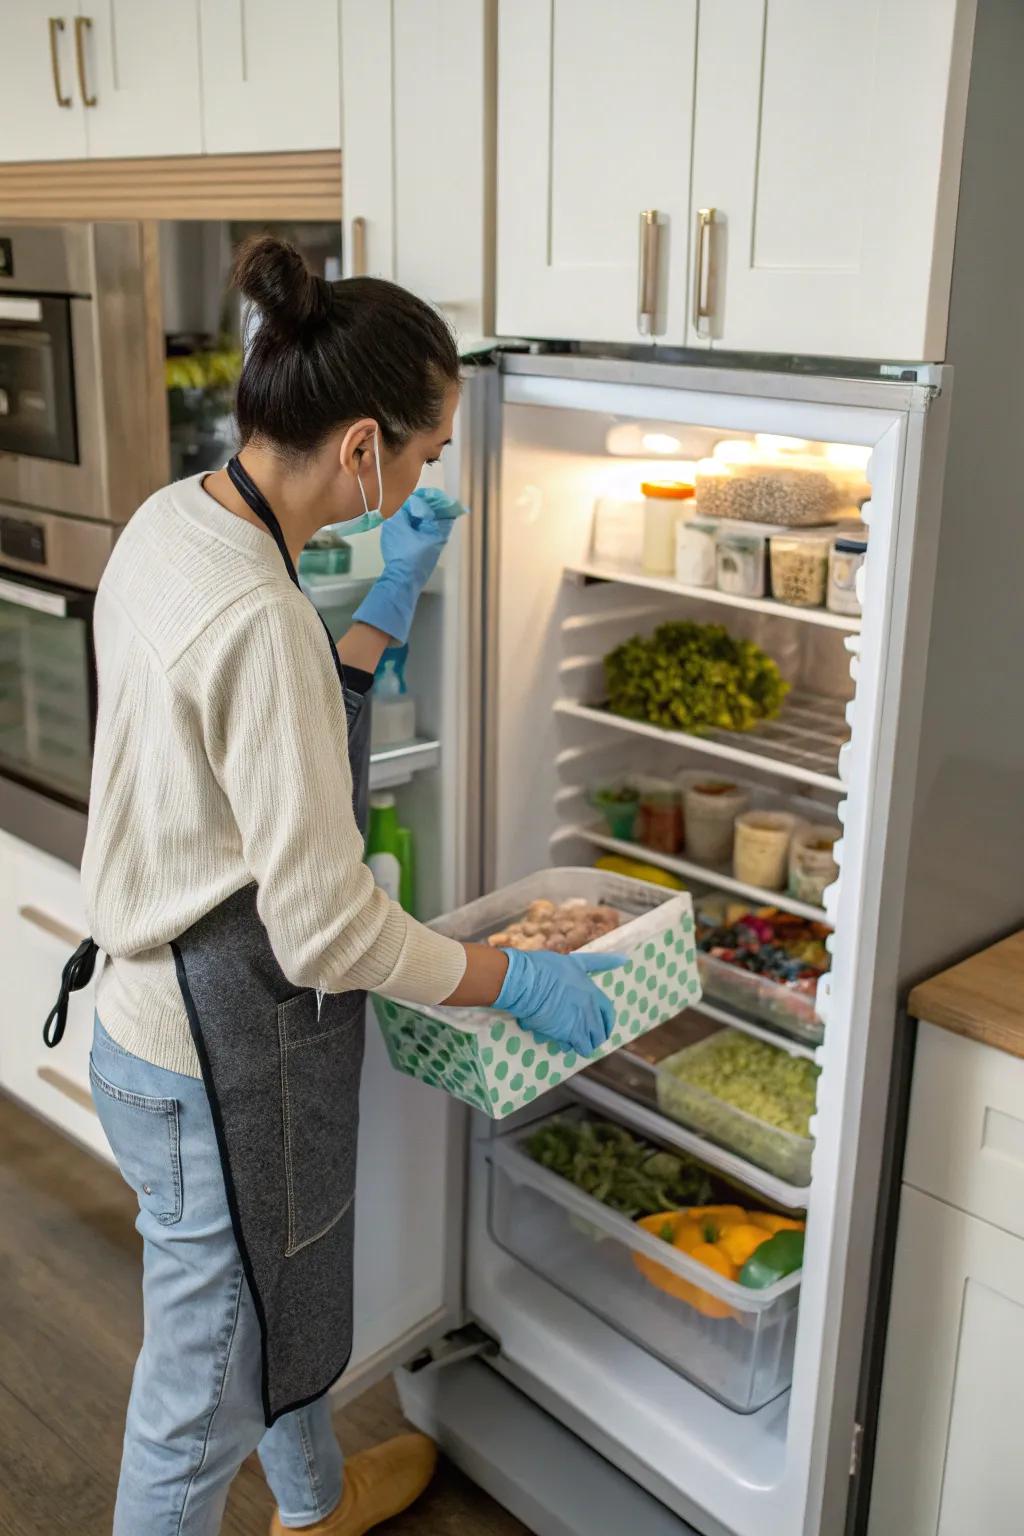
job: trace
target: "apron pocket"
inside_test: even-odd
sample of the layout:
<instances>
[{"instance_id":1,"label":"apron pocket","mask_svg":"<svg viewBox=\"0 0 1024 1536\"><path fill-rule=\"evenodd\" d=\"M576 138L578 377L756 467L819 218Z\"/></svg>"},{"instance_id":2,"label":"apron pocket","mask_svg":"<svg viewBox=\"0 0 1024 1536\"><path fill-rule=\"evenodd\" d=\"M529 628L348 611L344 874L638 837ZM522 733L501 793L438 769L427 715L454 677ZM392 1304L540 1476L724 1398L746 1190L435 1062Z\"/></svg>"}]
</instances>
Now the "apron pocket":
<instances>
[{"instance_id":1,"label":"apron pocket","mask_svg":"<svg viewBox=\"0 0 1024 1536\"><path fill-rule=\"evenodd\" d=\"M286 1257L324 1237L348 1211L354 1199L358 1118L358 1098L363 1049L364 1004L336 996L326 998L319 1017L314 992L305 992L278 1005L287 1214Z\"/></svg>"},{"instance_id":2,"label":"apron pocket","mask_svg":"<svg viewBox=\"0 0 1024 1536\"><path fill-rule=\"evenodd\" d=\"M102 1076L90 1057L90 1077L97 1114L123 1177L136 1194L141 1207L167 1226L178 1222L182 1214L182 1184L179 1133L178 1105L175 1100L142 1095L117 1087Z\"/></svg>"}]
</instances>

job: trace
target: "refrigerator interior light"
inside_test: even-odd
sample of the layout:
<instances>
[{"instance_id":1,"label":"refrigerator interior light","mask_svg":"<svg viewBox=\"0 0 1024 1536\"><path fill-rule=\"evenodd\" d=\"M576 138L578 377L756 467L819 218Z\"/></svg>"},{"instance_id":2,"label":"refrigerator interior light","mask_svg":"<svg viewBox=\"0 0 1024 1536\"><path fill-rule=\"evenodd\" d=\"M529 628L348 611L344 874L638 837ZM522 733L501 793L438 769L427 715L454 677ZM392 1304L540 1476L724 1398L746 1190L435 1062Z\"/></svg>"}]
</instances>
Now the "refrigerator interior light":
<instances>
[{"instance_id":1,"label":"refrigerator interior light","mask_svg":"<svg viewBox=\"0 0 1024 1536\"><path fill-rule=\"evenodd\" d=\"M767 455L782 455L790 453L813 454L819 451L819 445L800 438L770 433L757 433L754 438L757 448Z\"/></svg>"},{"instance_id":2,"label":"refrigerator interior light","mask_svg":"<svg viewBox=\"0 0 1024 1536\"><path fill-rule=\"evenodd\" d=\"M678 438L667 433L655 432L647 432L642 435L642 447L646 452L661 455L678 454L683 446Z\"/></svg>"},{"instance_id":3,"label":"refrigerator interior light","mask_svg":"<svg viewBox=\"0 0 1024 1536\"><path fill-rule=\"evenodd\" d=\"M749 463L759 455L754 443L746 439L726 439L715 444L713 450L713 460L723 464L734 463Z\"/></svg>"}]
</instances>

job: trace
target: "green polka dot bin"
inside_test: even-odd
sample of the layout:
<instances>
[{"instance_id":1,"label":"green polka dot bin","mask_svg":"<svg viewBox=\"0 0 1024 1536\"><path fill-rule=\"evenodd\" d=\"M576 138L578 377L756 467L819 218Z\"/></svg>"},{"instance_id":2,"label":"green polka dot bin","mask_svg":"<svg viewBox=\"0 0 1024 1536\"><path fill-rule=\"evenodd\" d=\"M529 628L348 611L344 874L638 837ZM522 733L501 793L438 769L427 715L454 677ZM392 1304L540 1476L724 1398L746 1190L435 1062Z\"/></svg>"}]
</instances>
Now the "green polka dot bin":
<instances>
[{"instance_id":1,"label":"green polka dot bin","mask_svg":"<svg viewBox=\"0 0 1024 1536\"><path fill-rule=\"evenodd\" d=\"M596 1060L669 1019L701 998L695 950L692 900L686 892L664 899L663 888L593 869L555 869L533 876L433 923L432 927L462 941L473 941L513 921L534 900L543 897L559 903L576 896L617 907L631 916L617 931L587 947L585 952L612 951L630 956L625 966L593 977L615 1007L615 1026ZM513 1113L587 1065L587 1060L521 1028L510 1016L491 1011L410 1005L375 995L372 1000L391 1063L399 1071L446 1092L497 1120Z\"/></svg>"}]
</instances>

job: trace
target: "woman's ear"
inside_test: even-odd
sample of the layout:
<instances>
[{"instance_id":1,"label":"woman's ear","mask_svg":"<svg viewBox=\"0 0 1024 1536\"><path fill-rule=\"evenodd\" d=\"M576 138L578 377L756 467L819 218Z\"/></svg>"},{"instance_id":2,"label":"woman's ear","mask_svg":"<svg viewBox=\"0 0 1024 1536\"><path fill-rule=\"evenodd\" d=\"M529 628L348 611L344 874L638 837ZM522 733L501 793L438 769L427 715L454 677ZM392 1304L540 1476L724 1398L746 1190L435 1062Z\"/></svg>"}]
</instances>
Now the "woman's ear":
<instances>
[{"instance_id":1,"label":"woman's ear","mask_svg":"<svg viewBox=\"0 0 1024 1536\"><path fill-rule=\"evenodd\" d=\"M374 437L379 430L378 425L372 418L362 418L351 424L345 431L339 449L339 460L341 467L357 478L367 453L372 453Z\"/></svg>"}]
</instances>

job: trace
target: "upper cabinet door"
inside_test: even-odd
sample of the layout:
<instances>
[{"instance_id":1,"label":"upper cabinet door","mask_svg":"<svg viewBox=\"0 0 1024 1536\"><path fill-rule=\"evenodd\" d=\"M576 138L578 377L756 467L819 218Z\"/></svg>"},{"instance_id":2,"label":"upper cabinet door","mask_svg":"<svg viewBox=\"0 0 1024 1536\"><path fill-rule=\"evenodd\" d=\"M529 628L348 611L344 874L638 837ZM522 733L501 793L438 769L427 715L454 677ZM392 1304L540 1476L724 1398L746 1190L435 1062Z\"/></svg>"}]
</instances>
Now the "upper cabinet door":
<instances>
[{"instance_id":1,"label":"upper cabinet door","mask_svg":"<svg viewBox=\"0 0 1024 1536\"><path fill-rule=\"evenodd\" d=\"M491 331L492 208L493 0L396 0L382 8L376 0L341 0L345 274L367 273L391 278L441 308L454 325L464 346Z\"/></svg>"},{"instance_id":2,"label":"upper cabinet door","mask_svg":"<svg viewBox=\"0 0 1024 1536\"><path fill-rule=\"evenodd\" d=\"M175 5L172 23L165 0L81 0L79 16L67 24L76 30L76 85L85 106L88 155L95 158L200 154L203 148L200 85L198 0Z\"/></svg>"},{"instance_id":3,"label":"upper cabinet door","mask_svg":"<svg viewBox=\"0 0 1024 1536\"><path fill-rule=\"evenodd\" d=\"M711 340L724 348L902 360L943 358L950 280L975 0L722 0L701 7L693 168L693 221L698 229L701 210L713 210L712 221L693 257L707 319L690 322L690 342Z\"/></svg>"},{"instance_id":4,"label":"upper cabinet door","mask_svg":"<svg viewBox=\"0 0 1024 1536\"><path fill-rule=\"evenodd\" d=\"M7 0L0 18L0 156L3 162L81 158L86 152L86 129L75 73L73 12L63 15L51 0Z\"/></svg>"},{"instance_id":5,"label":"upper cabinet door","mask_svg":"<svg viewBox=\"0 0 1024 1536\"><path fill-rule=\"evenodd\" d=\"M497 328L504 335L628 342L653 337L681 345L686 329L688 221L697 0L557 0L499 0ZM658 222L641 237L641 214L657 211Z\"/></svg>"},{"instance_id":6,"label":"upper cabinet door","mask_svg":"<svg viewBox=\"0 0 1024 1536\"><path fill-rule=\"evenodd\" d=\"M290 7L277 0L200 0L205 148L208 153L272 152L338 148L340 144L340 93L338 0L302 0L302 5Z\"/></svg>"}]
</instances>

